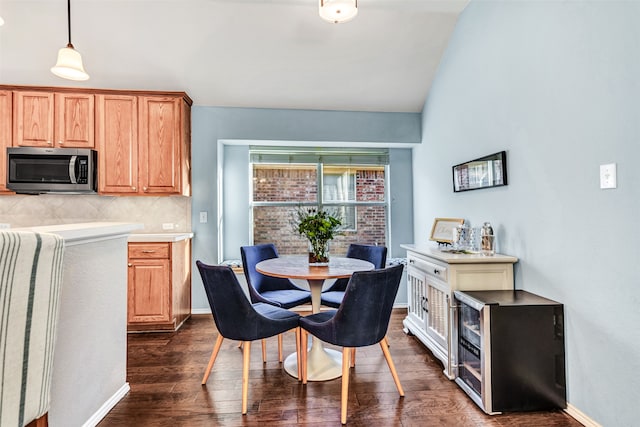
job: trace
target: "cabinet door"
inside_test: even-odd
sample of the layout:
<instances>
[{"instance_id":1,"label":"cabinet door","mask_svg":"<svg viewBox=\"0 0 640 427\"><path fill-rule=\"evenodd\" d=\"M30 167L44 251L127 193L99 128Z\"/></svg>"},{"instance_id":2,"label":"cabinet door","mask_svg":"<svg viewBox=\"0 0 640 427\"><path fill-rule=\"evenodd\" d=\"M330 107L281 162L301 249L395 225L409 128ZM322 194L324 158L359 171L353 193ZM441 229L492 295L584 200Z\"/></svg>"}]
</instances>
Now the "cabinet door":
<instances>
[{"instance_id":1,"label":"cabinet door","mask_svg":"<svg viewBox=\"0 0 640 427\"><path fill-rule=\"evenodd\" d=\"M96 95L96 130L97 144L99 148L99 176L98 189L100 193L136 193L138 189L138 112L137 97L133 96L109 95Z\"/></svg>"},{"instance_id":2,"label":"cabinet door","mask_svg":"<svg viewBox=\"0 0 640 427\"><path fill-rule=\"evenodd\" d=\"M6 148L12 145L12 91L0 91L0 192L7 192L6 185L6 168L7 164L6 155Z\"/></svg>"},{"instance_id":3,"label":"cabinet door","mask_svg":"<svg viewBox=\"0 0 640 427\"><path fill-rule=\"evenodd\" d=\"M170 322L170 263L168 259L136 259L129 262L128 277L128 322Z\"/></svg>"},{"instance_id":4,"label":"cabinet door","mask_svg":"<svg viewBox=\"0 0 640 427\"><path fill-rule=\"evenodd\" d=\"M54 147L54 94L47 92L16 91L14 94L14 127L13 131L14 137L13 146L20 146Z\"/></svg>"},{"instance_id":5,"label":"cabinet door","mask_svg":"<svg viewBox=\"0 0 640 427\"><path fill-rule=\"evenodd\" d=\"M181 146L182 142L181 119L181 107L182 99L177 97L140 97L140 133L139 149L140 161L140 183L142 192L146 194L160 193L177 194L181 193Z\"/></svg>"},{"instance_id":6,"label":"cabinet door","mask_svg":"<svg viewBox=\"0 0 640 427\"><path fill-rule=\"evenodd\" d=\"M94 108L94 95L90 94L79 94L55 93L55 118L56 122L55 139L55 145L59 147L68 148L94 148L95 144L94 142L95 134L94 125L95 121Z\"/></svg>"},{"instance_id":7,"label":"cabinet door","mask_svg":"<svg viewBox=\"0 0 640 427\"><path fill-rule=\"evenodd\" d=\"M407 270L408 292L408 316L411 317L426 333L427 323L428 305L426 281L426 275L420 270L411 266L409 266Z\"/></svg>"},{"instance_id":8,"label":"cabinet door","mask_svg":"<svg viewBox=\"0 0 640 427\"><path fill-rule=\"evenodd\" d=\"M442 283L430 278L426 278L428 306L427 327L427 335L429 336L446 351L448 348L449 324L449 288L447 284Z\"/></svg>"}]
</instances>

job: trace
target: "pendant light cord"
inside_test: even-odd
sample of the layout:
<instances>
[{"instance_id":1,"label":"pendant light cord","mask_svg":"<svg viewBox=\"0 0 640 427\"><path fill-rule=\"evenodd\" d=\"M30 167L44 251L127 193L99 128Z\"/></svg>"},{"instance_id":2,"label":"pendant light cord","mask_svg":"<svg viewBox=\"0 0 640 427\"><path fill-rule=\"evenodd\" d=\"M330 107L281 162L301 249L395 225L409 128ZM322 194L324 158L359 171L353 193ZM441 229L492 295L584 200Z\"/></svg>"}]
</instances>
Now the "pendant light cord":
<instances>
[{"instance_id":1,"label":"pendant light cord","mask_svg":"<svg viewBox=\"0 0 640 427\"><path fill-rule=\"evenodd\" d=\"M68 6L68 43L67 47L69 47L73 48L73 46L71 42L71 33L70 12L71 14L70 0L67 0Z\"/></svg>"}]
</instances>

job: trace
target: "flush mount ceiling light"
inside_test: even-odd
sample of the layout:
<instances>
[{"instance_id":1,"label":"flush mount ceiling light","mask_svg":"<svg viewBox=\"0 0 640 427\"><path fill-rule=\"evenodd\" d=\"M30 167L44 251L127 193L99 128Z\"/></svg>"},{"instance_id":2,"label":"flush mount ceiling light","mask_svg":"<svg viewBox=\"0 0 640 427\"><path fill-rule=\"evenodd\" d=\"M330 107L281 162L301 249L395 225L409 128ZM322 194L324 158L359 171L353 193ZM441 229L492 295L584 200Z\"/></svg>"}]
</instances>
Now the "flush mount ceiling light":
<instances>
[{"instance_id":1,"label":"flush mount ceiling light","mask_svg":"<svg viewBox=\"0 0 640 427\"><path fill-rule=\"evenodd\" d=\"M319 0L319 14L321 18L329 22L336 23L342 23L350 21L357 15L358 11L357 0Z\"/></svg>"},{"instance_id":2,"label":"flush mount ceiling light","mask_svg":"<svg viewBox=\"0 0 640 427\"><path fill-rule=\"evenodd\" d=\"M75 50L71 42L71 30L70 15L71 13L70 0L67 0L68 12L68 42L67 46L59 50L56 65L51 68L52 73L62 78L77 81L89 80L89 76L84 69L81 56L79 52Z\"/></svg>"}]
</instances>

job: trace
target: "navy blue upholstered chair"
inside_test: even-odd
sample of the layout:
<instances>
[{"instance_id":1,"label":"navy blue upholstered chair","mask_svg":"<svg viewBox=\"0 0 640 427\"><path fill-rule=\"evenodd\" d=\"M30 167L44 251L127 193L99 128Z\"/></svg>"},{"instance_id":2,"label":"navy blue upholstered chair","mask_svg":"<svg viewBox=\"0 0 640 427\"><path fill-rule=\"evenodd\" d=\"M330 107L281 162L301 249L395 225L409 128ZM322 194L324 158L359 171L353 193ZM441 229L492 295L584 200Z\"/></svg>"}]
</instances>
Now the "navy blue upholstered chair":
<instances>
[{"instance_id":1,"label":"navy blue upholstered chair","mask_svg":"<svg viewBox=\"0 0 640 427\"><path fill-rule=\"evenodd\" d=\"M271 337L292 329L296 330L296 348L299 355L299 315L285 309L264 303L251 304L246 297L232 269L227 266L212 266L197 260L196 264L200 273L212 312L215 323L219 333L202 381L205 385L214 363L224 338L241 341L243 345L242 404L242 413L247 414L248 386L248 377L250 357L250 345L252 341Z\"/></svg>"},{"instance_id":2,"label":"navy blue upholstered chair","mask_svg":"<svg viewBox=\"0 0 640 427\"><path fill-rule=\"evenodd\" d=\"M342 361L341 423L346 424L350 361L351 349L379 343L390 370L400 396L405 396L393 362L385 338L393 305L401 279L403 266L399 264L384 269L362 272L355 272L349 280L342 303L338 309L318 313L300 318L301 342L307 343L308 332L328 343L343 347ZM307 383L307 354L302 352L302 376L303 384Z\"/></svg>"},{"instance_id":3,"label":"navy blue upholstered chair","mask_svg":"<svg viewBox=\"0 0 640 427\"><path fill-rule=\"evenodd\" d=\"M241 253L243 268L248 286L251 301L254 303L260 302L288 309L311 301L310 292L297 287L291 280L284 278L278 278L264 275L256 271L256 266L260 261L279 257L275 245L271 244L261 244L250 246L241 246ZM282 347L282 336L278 335L278 357L280 362L283 362ZM263 362L266 361L266 351L265 342L263 341L262 346L263 358Z\"/></svg>"},{"instance_id":4,"label":"navy blue upholstered chair","mask_svg":"<svg viewBox=\"0 0 640 427\"><path fill-rule=\"evenodd\" d=\"M386 264L387 250L386 246L380 246L356 244L350 244L347 252L346 257L350 258L354 258L370 262L374 265L374 269L380 269L384 268ZM337 279L331 286L321 294L321 304L334 308L338 308L343 299L347 284L349 279Z\"/></svg>"},{"instance_id":5,"label":"navy blue upholstered chair","mask_svg":"<svg viewBox=\"0 0 640 427\"><path fill-rule=\"evenodd\" d=\"M262 244L251 246L241 246L241 253L244 270L252 303L261 302L288 309L311 301L310 292L297 287L291 280L284 278L278 278L264 275L256 271L256 266L260 261L279 257L275 245L271 244Z\"/></svg>"}]
</instances>

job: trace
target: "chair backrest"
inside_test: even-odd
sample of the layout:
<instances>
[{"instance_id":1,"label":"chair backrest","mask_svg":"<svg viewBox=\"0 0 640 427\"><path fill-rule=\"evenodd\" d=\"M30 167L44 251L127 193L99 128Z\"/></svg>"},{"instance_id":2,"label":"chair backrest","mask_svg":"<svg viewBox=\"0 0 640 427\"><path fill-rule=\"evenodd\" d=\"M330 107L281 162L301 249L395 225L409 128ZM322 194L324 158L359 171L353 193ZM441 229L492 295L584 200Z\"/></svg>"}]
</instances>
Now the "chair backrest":
<instances>
[{"instance_id":1,"label":"chair backrest","mask_svg":"<svg viewBox=\"0 0 640 427\"><path fill-rule=\"evenodd\" d=\"M278 253L274 244L261 244L252 246L241 246L241 255L243 264L243 268L247 282L252 302L265 301L258 294L268 291L294 289L298 289L289 279L272 277L264 275L256 271L256 265L261 261L278 257Z\"/></svg>"},{"instance_id":2,"label":"chair backrest","mask_svg":"<svg viewBox=\"0 0 640 427\"><path fill-rule=\"evenodd\" d=\"M381 269L386 267L387 247L385 246L368 245L358 244L350 244L347 252L346 257L364 260L373 263L375 269Z\"/></svg>"},{"instance_id":3,"label":"chair backrest","mask_svg":"<svg viewBox=\"0 0 640 427\"><path fill-rule=\"evenodd\" d=\"M374 269L381 269L386 266L387 250L386 246L367 245L359 244L350 244L347 251L346 257L358 259L370 262L374 265ZM337 279L334 283L328 290L335 291L345 291L349 279Z\"/></svg>"},{"instance_id":4,"label":"chair backrest","mask_svg":"<svg viewBox=\"0 0 640 427\"><path fill-rule=\"evenodd\" d=\"M247 341L254 339L250 333L250 325L255 321L256 313L243 291L233 270L228 266L222 266L208 265L198 260L196 264L200 273L208 300L216 326L224 338Z\"/></svg>"},{"instance_id":5,"label":"chair backrest","mask_svg":"<svg viewBox=\"0 0 640 427\"><path fill-rule=\"evenodd\" d=\"M64 241L59 235L21 231L2 230L0 234L0 345L2 351L2 362L0 366L0 426L23 426L49 412L52 370L62 283Z\"/></svg>"},{"instance_id":6,"label":"chair backrest","mask_svg":"<svg viewBox=\"0 0 640 427\"><path fill-rule=\"evenodd\" d=\"M355 272L351 277L348 283L343 300L332 321L336 337L334 344L346 347L355 347L371 345L376 343L383 339L386 334L391 313L402 275L403 265L399 264L387 268L369 271Z\"/></svg>"}]
</instances>

